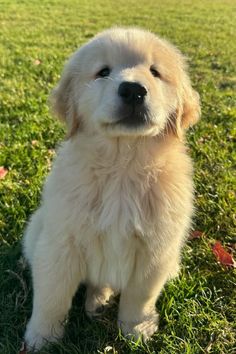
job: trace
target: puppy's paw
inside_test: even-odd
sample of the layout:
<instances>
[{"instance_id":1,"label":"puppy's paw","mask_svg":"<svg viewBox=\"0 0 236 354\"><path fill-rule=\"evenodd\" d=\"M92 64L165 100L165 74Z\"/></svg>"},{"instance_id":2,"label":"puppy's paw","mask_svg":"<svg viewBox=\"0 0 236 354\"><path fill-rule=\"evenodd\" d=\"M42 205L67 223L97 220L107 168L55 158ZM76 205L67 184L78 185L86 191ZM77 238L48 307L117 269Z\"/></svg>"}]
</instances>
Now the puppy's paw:
<instances>
[{"instance_id":1,"label":"puppy's paw","mask_svg":"<svg viewBox=\"0 0 236 354\"><path fill-rule=\"evenodd\" d=\"M143 341L147 341L158 329L158 320L159 316L156 312L151 314L144 317L139 321L126 321L118 320L118 325L122 332L124 336L137 340L141 337Z\"/></svg>"},{"instance_id":2,"label":"puppy's paw","mask_svg":"<svg viewBox=\"0 0 236 354\"><path fill-rule=\"evenodd\" d=\"M25 339L26 345L28 350L38 351L39 350L46 344L50 342L55 342L60 339L63 335L64 331L64 329L63 325L49 326L45 324L39 325L35 325L30 321L27 327L25 335Z\"/></svg>"},{"instance_id":3,"label":"puppy's paw","mask_svg":"<svg viewBox=\"0 0 236 354\"><path fill-rule=\"evenodd\" d=\"M105 311L106 306L108 306L111 299L114 295L114 293L112 289L108 288L101 288L101 289L89 286L87 290L87 294L86 298L85 307L86 313L89 318L93 318L102 315Z\"/></svg>"}]
</instances>

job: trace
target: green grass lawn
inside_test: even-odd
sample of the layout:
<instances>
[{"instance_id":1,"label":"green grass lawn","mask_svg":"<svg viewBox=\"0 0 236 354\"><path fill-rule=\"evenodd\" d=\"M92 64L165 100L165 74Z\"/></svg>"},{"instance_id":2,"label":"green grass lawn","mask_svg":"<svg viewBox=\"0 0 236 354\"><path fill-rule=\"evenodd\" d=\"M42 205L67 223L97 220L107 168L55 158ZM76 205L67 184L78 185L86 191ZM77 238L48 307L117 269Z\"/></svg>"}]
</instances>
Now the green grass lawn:
<instances>
[{"instance_id":1,"label":"green grass lawn","mask_svg":"<svg viewBox=\"0 0 236 354\"><path fill-rule=\"evenodd\" d=\"M235 270L218 264L210 248L217 239L225 246L235 243L233 218L235 214L235 179L232 171L236 162L233 126L236 116L234 104L236 39L235 16L236 3L232 0L217 1L199 0L158 0L148 1L128 0L99 0L95 1L79 0L40 0L1 0L0 5L0 163L9 173L0 182L0 354L12 354L18 352L27 321L31 313L32 297L32 288L29 271L24 262L21 253L21 239L26 220L38 204L43 181L50 168L55 148L64 136L63 127L51 117L47 104L48 95L58 79L66 58L78 47L99 31L113 25L134 25L146 28L165 37L174 43L189 57L190 71L194 86L200 94L202 103L202 121L188 133L188 140L195 165L196 202L195 229L205 232L202 238L189 241L184 250L182 269L178 279L169 282L156 305L161 318L159 331L147 345L126 340L118 333L116 326L117 305L113 307L105 317L94 322L86 318L84 311L84 288L80 289L74 299L63 341L43 349L40 353L70 354L81 353L133 353L190 354L207 353L232 354L236 352L235 341L236 325Z\"/></svg>"}]
</instances>

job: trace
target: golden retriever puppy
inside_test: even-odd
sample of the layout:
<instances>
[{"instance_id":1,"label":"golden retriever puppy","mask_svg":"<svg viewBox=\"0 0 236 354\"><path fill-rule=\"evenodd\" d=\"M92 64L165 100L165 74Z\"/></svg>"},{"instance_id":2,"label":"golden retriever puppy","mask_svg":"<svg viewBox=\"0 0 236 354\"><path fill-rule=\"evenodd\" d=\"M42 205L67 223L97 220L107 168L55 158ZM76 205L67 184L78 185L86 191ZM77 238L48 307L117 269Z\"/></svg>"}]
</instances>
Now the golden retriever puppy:
<instances>
[{"instance_id":1,"label":"golden retriever puppy","mask_svg":"<svg viewBox=\"0 0 236 354\"><path fill-rule=\"evenodd\" d=\"M41 204L30 220L24 238L24 253L32 269L34 295L32 316L28 324L25 336L28 346L38 349L47 341L53 341L63 336L63 324L78 286L82 282L87 284L86 310L89 316L97 315L99 307L107 303L113 292L120 293L118 324L124 335L142 336L145 341L157 330L158 315L155 308L156 301L166 281L178 273L181 250L190 227L193 208L192 164L184 145L184 129L198 121L200 111L198 94L192 89L186 70L185 60L179 51L166 41L149 32L134 28L115 28L99 34L76 52L67 63L59 83L52 94L52 105L55 112L67 125L68 137L59 150L51 172L44 186Z\"/></svg>"}]
</instances>

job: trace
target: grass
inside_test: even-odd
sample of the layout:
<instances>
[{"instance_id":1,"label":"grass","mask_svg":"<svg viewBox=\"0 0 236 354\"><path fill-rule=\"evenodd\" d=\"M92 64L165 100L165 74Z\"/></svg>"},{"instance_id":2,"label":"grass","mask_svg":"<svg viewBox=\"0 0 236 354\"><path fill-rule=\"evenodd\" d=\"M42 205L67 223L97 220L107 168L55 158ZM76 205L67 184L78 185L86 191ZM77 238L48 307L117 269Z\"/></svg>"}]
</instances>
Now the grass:
<instances>
[{"instance_id":1,"label":"grass","mask_svg":"<svg viewBox=\"0 0 236 354\"><path fill-rule=\"evenodd\" d=\"M51 118L47 105L48 94L57 81L66 58L79 46L99 31L112 25L135 25L150 29L174 42L189 58L191 77L195 87L200 94L202 102L202 120L194 130L189 131L188 140L195 163L196 205L195 228L204 231L204 237L188 242L183 253L183 264L179 279L169 282L156 305L160 314L160 330L147 345L126 340L117 331L115 322L117 305L101 320L92 323L84 314L84 288L80 289L74 299L64 339L60 343L46 347L40 353L44 354L109 353L128 353L195 354L201 353L230 354L236 353L235 340L236 299L235 292L235 270L222 267L216 262L210 247L218 239L224 244L235 243L234 225L235 209L235 179L233 173L235 162L235 135L233 128L236 112L234 105L236 33L235 24L235 2L228 0L222 1L156 0L145 2L130 0L99 0L95 1L79 0L48 0L36 1L2 0L0 15L1 30L0 39L0 165L8 169L8 174L0 182L0 285L0 354L12 354L18 352L27 321L31 313L32 291L30 276L21 255L21 239L26 220L38 204L43 181L49 170L55 147L63 138L63 127Z\"/></svg>"}]
</instances>

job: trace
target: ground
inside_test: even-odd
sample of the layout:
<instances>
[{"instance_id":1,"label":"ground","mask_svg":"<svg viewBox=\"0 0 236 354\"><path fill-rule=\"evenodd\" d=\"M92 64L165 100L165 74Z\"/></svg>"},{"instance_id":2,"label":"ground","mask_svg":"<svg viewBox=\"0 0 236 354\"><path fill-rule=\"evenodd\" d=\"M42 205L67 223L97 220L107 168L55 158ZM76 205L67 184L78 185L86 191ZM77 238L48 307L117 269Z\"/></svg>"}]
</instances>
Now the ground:
<instances>
[{"instance_id":1,"label":"ground","mask_svg":"<svg viewBox=\"0 0 236 354\"><path fill-rule=\"evenodd\" d=\"M46 103L49 93L58 80L64 62L73 51L99 31L113 25L133 25L147 28L165 37L177 45L189 59L190 73L195 89L200 93L202 105L202 119L196 128L189 130L188 137L190 151L195 162L196 210L194 229L205 233L199 238L190 240L184 249L182 267L179 277L166 286L157 304L160 315L160 330L148 344L136 343L123 339L116 329L116 305L100 320L93 322L84 315L84 288L80 289L74 299L63 342L43 349L40 353L55 354L128 353L193 354L203 353L226 354L235 353L235 321L236 316L235 269L220 265L212 252L212 246L218 239L225 247L234 246L235 240L233 219L235 215L235 200L233 168L235 164L235 151L233 125L236 115L234 106L236 33L235 22L235 2L228 0L211 2L206 0L152 0L148 1L100 0L95 1L79 0L53 0L49 1L3 0L1 4L0 17L1 29L0 40L0 164L8 173L0 181L0 350L1 354L12 354L18 352L27 321L31 313L32 293L30 274L21 255L21 239L26 220L38 204L43 181L49 170L56 146L64 137L63 127L51 117Z\"/></svg>"}]
</instances>

